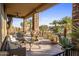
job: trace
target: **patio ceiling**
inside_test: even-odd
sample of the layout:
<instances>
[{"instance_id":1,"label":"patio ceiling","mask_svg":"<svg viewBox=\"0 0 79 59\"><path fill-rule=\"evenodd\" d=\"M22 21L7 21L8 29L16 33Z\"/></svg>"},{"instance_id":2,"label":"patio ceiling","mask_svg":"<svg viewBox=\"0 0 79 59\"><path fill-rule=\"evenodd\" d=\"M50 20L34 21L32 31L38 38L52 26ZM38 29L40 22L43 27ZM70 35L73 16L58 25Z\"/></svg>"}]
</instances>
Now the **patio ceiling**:
<instances>
[{"instance_id":1,"label":"patio ceiling","mask_svg":"<svg viewBox=\"0 0 79 59\"><path fill-rule=\"evenodd\" d=\"M56 5L56 3L22 3L24 4L20 3L21 4L17 3L12 3L10 4L5 4L5 6L6 12L8 16L17 17L27 18L28 17L32 15L34 11L35 12L40 12L45 10L52 6Z\"/></svg>"}]
</instances>

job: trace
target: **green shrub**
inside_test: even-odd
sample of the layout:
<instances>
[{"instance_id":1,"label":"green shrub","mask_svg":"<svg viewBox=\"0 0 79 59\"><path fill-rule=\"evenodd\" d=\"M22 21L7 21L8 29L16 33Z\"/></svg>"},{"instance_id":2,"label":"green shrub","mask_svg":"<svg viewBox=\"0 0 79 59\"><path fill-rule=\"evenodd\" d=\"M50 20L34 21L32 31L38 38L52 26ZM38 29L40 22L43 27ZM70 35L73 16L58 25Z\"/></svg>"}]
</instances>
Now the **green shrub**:
<instances>
[{"instance_id":1,"label":"green shrub","mask_svg":"<svg viewBox=\"0 0 79 59\"><path fill-rule=\"evenodd\" d=\"M64 37L60 39L59 42L63 48L69 48L73 46L70 42L70 40L68 38Z\"/></svg>"}]
</instances>

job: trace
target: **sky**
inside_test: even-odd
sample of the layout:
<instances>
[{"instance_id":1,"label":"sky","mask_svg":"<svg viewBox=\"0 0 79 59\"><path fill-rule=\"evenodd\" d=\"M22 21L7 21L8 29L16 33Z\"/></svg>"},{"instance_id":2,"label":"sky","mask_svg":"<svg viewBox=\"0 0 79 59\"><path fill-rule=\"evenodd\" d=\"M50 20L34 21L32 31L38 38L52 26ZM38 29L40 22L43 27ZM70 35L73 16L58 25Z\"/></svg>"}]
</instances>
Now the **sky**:
<instances>
[{"instance_id":1,"label":"sky","mask_svg":"<svg viewBox=\"0 0 79 59\"><path fill-rule=\"evenodd\" d=\"M16 27L20 27L21 29L21 22L23 22L23 19L21 18L13 18L13 26Z\"/></svg>"},{"instance_id":2,"label":"sky","mask_svg":"<svg viewBox=\"0 0 79 59\"><path fill-rule=\"evenodd\" d=\"M57 5L56 5L53 7L47 10L40 13L40 18L39 16L40 20L40 23L39 21L40 25L44 25L45 24L49 25L49 23L50 23L54 20L62 20L60 19L66 16L72 17L72 4L70 3L62 3Z\"/></svg>"},{"instance_id":3,"label":"sky","mask_svg":"<svg viewBox=\"0 0 79 59\"><path fill-rule=\"evenodd\" d=\"M72 17L72 4L70 3L60 3L62 4L58 4L44 11L39 13L39 25L49 25L49 23L50 23L54 20L60 20L64 17L67 16ZM17 27L20 27L20 24L23 20L19 18L13 18L13 25Z\"/></svg>"}]
</instances>

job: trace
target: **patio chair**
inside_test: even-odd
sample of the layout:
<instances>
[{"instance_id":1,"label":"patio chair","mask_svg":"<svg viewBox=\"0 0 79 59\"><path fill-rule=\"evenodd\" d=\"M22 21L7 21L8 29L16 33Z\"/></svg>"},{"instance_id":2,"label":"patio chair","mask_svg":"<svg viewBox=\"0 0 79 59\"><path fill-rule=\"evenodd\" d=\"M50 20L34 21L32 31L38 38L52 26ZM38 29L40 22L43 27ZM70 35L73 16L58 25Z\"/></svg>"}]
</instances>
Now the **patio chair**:
<instances>
[{"instance_id":1,"label":"patio chair","mask_svg":"<svg viewBox=\"0 0 79 59\"><path fill-rule=\"evenodd\" d=\"M15 39L22 43L26 42L25 41L24 36L22 33L17 33L17 35L16 36L18 37Z\"/></svg>"},{"instance_id":2,"label":"patio chair","mask_svg":"<svg viewBox=\"0 0 79 59\"><path fill-rule=\"evenodd\" d=\"M0 56L8 56L9 54L9 52L7 50L7 45L6 47L7 41L6 40L7 38L6 36L1 46L0 51Z\"/></svg>"},{"instance_id":3,"label":"patio chair","mask_svg":"<svg viewBox=\"0 0 79 59\"><path fill-rule=\"evenodd\" d=\"M6 38L4 39L4 42L2 43L1 50L0 52L2 52L2 53L0 53L0 55L2 54L4 56L6 54L6 56L8 55L8 56L17 55L17 56L25 56L26 55L26 48L25 47L20 47L17 45L12 43L12 42L8 41L8 36L6 36ZM3 52L4 52L4 53ZM3 54L2 53L3 53Z\"/></svg>"}]
</instances>

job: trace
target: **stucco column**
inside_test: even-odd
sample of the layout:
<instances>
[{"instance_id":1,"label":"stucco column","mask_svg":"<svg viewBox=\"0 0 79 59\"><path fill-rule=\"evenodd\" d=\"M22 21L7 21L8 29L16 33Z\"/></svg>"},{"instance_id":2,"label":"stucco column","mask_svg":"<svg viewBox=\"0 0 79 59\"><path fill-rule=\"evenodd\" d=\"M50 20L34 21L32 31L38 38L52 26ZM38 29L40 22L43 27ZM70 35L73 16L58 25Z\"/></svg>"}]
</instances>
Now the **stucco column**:
<instances>
[{"instance_id":1,"label":"stucco column","mask_svg":"<svg viewBox=\"0 0 79 59\"><path fill-rule=\"evenodd\" d=\"M7 34L10 34L12 31L11 25L13 20L12 21L12 17L8 16L7 27Z\"/></svg>"},{"instance_id":2,"label":"stucco column","mask_svg":"<svg viewBox=\"0 0 79 59\"><path fill-rule=\"evenodd\" d=\"M39 32L39 13L33 13L32 24L32 30L37 33Z\"/></svg>"},{"instance_id":3,"label":"stucco column","mask_svg":"<svg viewBox=\"0 0 79 59\"><path fill-rule=\"evenodd\" d=\"M26 30L25 32L26 28L26 26L25 22L26 24L26 19L23 19L23 31L25 34Z\"/></svg>"},{"instance_id":4,"label":"stucco column","mask_svg":"<svg viewBox=\"0 0 79 59\"><path fill-rule=\"evenodd\" d=\"M4 39L7 34L7 25L6 27L7 23L6 24L7 17L6 12L4 12L4 5L2 4L0 4L0 43L3 42Z\"/></svg>"}]
</instances>

